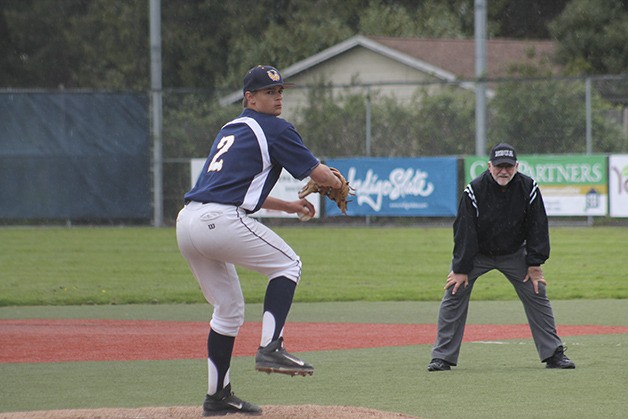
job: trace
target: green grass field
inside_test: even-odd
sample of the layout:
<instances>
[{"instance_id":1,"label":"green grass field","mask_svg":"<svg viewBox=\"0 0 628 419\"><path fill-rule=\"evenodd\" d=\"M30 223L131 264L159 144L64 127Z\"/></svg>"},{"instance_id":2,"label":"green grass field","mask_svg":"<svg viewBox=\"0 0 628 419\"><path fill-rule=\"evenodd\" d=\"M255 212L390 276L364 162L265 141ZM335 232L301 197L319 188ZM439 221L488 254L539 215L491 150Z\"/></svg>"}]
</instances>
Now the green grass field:
<instances>
[{"instance_id":1,"label":"green grass field","mask_svg":"<svg viewBox=\"0 0 628 419\"><path fill-rule=\"evenodd\" d=\"M188 303L203 302L199 289L177 247L174 228L36 228L0 227L0 306L17 305L50 305L156 303ZM334 301L436 301L440 299L451 259L452 241L450 228L405 227L401 228L286 227L274 229L290 243L303 260L303 273L296 297L299 302ZM606 298L628 298L628 259L623 255L628 237L628 229L607 227L555 228L551 230L552 255L544 267L551 299ZM516 297L509 283L494 271L479 280L472 296L479 300L510 300ZM240 270L242 285L247 303L262 302L266 279L255 272Z\"/></svg>"},{"instance_id":2,"label":"green grass field","mask_svg":"<svg viewBox=\"0 0 628 419\"><path fill-rule=\"evenodd\" d=\"M303 357L317 366L314 377L296 378L255 373L251 356L233 359L231 377L238 395L260 404L294 404L353 405L432 418L580 418L625 416L625 390L628 383L627 334L564 337L569 356L578 364L575 371L544 370L530 339L464 343L458 368L446 373L428 373L425 369L430 357L430 345L302 353ZM84 318L207 321L211 313L184 261L178 253L173 228L44 228L0 227L0 319L49 318ZM275 228L303 258L304 273L288 323L302 321L380 323L435 323L451 253L451 228L384 228L312 227ZM0 412L78 408L200 405L206 386L206 363L204 359L170 361L110 362L79 362L14 364L0 363ZM601 325L628 326L628 259L624 255L628 229L607 227L551 228L552 256L544 268L558 325ZM493 272L477 281L469 313L469 324L520 324L526 322L522 307L508 281ZM266 279L253 272L240 271L247 304L246 321L259 321Z\"/></svg>"}]
</instances>

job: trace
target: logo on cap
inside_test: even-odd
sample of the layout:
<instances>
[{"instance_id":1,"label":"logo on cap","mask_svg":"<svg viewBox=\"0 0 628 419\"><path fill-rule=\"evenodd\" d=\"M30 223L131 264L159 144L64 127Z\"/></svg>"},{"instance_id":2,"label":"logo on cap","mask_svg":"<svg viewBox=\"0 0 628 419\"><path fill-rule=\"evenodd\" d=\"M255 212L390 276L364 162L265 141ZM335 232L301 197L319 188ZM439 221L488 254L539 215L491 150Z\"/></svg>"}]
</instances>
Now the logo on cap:
<instances>
[{"instance_id":1,"label":"logo on cap","mask_svg":"<svg viewBox=\"0 0 628 419\"><path fill-rule=\"evenodd\" d=\"M281 77L277 70L273 69L269 70L268 69L267 74L268 76L271 80L276 82L280 80L281 78Z\"/></svg>"},{"instance_id":2,"label":"logo on cap","mask_svg":"<svg viewBox=\"0 0 628 419\"><path fill-rule=\"evenodd\" d=\"M248 91L252 92L276 86L282 86L285 88L294 87L294 83L284 83L281 73L275 68L271 66L265 66L259 65L252 68L248 71L243 80L243 95Z\"/></svg>"}]
</instances>

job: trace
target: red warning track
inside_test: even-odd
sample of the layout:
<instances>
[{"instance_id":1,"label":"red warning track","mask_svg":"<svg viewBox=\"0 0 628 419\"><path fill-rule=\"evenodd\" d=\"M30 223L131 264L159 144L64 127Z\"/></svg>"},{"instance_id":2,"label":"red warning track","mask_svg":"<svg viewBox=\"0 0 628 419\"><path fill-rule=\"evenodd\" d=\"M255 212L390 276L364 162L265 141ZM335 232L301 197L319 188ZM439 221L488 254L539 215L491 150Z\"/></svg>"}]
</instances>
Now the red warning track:
<instances>
[{"instance_id":1,"label":"red warning track","mask_svg":"<svg viewBox=\"0 0 628 419\"><path fill-rule=\"evenodd\" d=\"M0 320L0 363L66 362L73 361L113 361L146 360L201 359L206 357L206 340L209 324L202 322L100 320L43 320ZM293 352L366 348L431 344L436 336L436 326L432 324L383 324L290 322L286 328L285 336L289 350ZM532 338L527 324L511 325L466 325L464 341L476 341ZM261 323L246 323L241 329L235 347L234 356L253 356L260 343ZM558 329L559 336L566 336L628 333L628 326L563 326Z\"/></svg>"}]
</instances>

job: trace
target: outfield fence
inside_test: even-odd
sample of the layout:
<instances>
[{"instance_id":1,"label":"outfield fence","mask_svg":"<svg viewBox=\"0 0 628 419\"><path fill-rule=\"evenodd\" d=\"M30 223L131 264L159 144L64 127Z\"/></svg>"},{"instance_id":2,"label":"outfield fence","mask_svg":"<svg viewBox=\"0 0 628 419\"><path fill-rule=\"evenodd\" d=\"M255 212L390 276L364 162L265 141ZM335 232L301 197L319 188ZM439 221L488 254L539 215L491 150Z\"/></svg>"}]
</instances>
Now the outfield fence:
<instances>
[{"instance_id":1,"label":"outfield fence","mask_svg":"<svg viewBox=\"0 0 628 419\"><path fill-rule=\"evenodd\" d=\"M163 93L162 162L150 161L154 155L150 138L149 92L107 93L113 97L129 95L135 98L136 109L130 113L118 101L105 110L92 112L94 118L83 118L103 92L47 91L0 91L0 221L6 224L27 222L152 223L154 196L161 196L164 223L171 226L182 203L182 196L190 187L191 159L205 157L217 132L224 123L239 114L242 106L230 90L165 89ZM395 83L336 85L325 83L286 90L282 117L294 123L309 148L323 160L355 158L401 158L452 157L461 161L476 154L475 100L472 80L452 82ZM620 155L628 153L628 75L581 78L519 78L487 80L487 151L495 142L510 142L523 155ZM23 101L40 104L55 97L71 103L79 95L86 105L57 107L56 118L49 118L44 106L31 113L23 112L17 103ZM155 195L152 169L162 167L162 191ZM625 187L624 167L618 162L617 188ZM123 126L134 126L133 136L120 131ZM85 152L78 152L84 144L97 144ZM109 144L115 144L121 148L111 154ZM131 148L137 159L127 160ZM113 208L102 211L110 201Z\"/></svg>"}]
</instances>

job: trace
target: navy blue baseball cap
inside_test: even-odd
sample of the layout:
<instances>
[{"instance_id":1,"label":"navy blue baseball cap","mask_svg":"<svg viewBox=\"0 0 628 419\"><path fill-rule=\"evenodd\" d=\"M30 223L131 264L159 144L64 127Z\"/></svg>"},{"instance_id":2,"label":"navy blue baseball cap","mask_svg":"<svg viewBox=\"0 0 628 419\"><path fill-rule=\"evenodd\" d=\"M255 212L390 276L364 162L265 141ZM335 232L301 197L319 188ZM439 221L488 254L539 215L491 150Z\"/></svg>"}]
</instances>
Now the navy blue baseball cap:
<instances>
[{"instance_id":1,"label":"navy blue baseball cap","mask_svg":"<svg viewBox=\"0 0 628 419\"><path fill-rule=\"evenodd\" d=\"M510 145L505 143L501 143L494 146L491 151L490 157L490 161L493 166L501 165L502 164L506 164L514 166L517 162L517 157L515 149Z\"/></svg>"},{"instance_id":2,"label":"navy blue baseball cap","mask_svg":"<svg viewBox=\"0 0 628 419\"><path fill-rule=\"evenodd\" d=\"M276 68L266 65L265 66L259 65L258 66L251 68L244 77L243 84L243 95L247 90L252 92L275 86L294 87L294 83L285 83L281 74Z\"/></svg>"}]
</instances>

